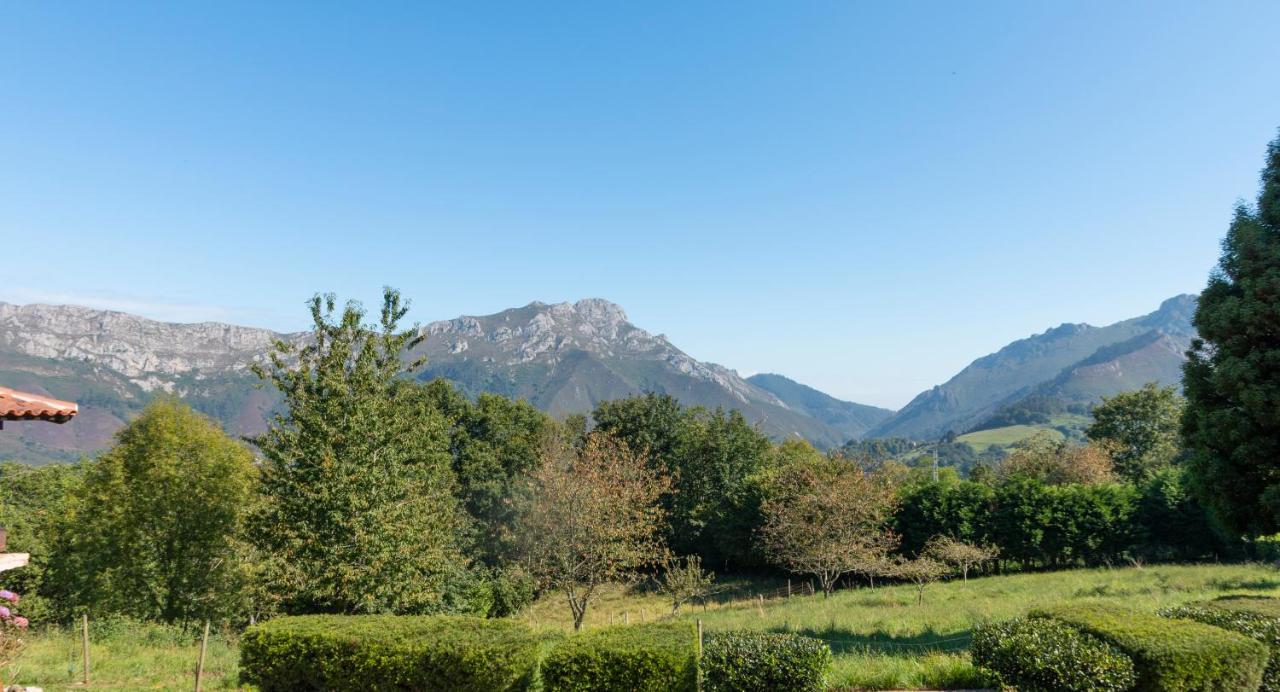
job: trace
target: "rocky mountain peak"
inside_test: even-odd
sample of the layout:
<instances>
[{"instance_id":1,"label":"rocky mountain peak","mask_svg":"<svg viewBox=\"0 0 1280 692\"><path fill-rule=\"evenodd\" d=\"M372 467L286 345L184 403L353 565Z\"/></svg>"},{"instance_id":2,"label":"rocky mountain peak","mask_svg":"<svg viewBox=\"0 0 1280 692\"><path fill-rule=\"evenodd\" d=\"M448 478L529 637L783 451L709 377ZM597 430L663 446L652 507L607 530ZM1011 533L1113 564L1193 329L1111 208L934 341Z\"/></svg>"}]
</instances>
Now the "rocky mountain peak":
<instances>
[{"instance_id":1,"label":"rocky mountain peak","mask_svg":"<svg viewBox=\"0 0 1280 692\"><path fill-rule=\"evenodd\" d=\"M245 370L251 360L260 359L280 335L272 331L212 322L194 323L165 323L121 312L63 305L17 305L0 303L0 349L40 358L81 361L108 368L127 376L145 389L164 387L173 376L206 370Z\"/></svg>"}]
</instances>

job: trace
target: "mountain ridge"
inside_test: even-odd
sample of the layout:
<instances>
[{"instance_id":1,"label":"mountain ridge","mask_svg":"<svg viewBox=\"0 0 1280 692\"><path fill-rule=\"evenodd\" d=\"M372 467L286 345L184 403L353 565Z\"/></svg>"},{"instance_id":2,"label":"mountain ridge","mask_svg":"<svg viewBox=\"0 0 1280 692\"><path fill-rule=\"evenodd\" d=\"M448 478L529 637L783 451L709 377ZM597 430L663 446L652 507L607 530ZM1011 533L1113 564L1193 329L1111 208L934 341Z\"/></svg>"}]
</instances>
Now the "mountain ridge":
<instances>
[{"instance_id":1,"label":"mountain ridge","mask_svg":"<svg viewBox=\"0 0 1280 692\"><path fill-rule=\"evenodd\" d=\"M906 437L914 439L935 439L948 432L962 433L979 425L996 411L1036 393L1051 393L1055 386L1072 403L1094 404L1100 397L1140 386L1149 380L1171 385L1179 383L1183 354L1196 334L1191 323L1197 296L1186 294L1167 299L1152 313L1100 327L1082 323L1066 323L1009 344L995 352L976 359L949 380L919 394L900 411L867 433L868 437ZM1145 352L1146 358L1136 355L1141 349L1124 347L1124 343L1149 345L1161 339L1162 348ZM1108 365L1114 370L1111 377L1096 377L1101 368ZM1093 374L1094 384L1086 386L1083 380ZM1076 375L1074 388L1068 385L1073 371ZM1151 377L1143 382L1134 381L1143 377Z\"/></svg>"},{"instance_id":2,"label":"mountain ridge","mask_svg":"<svg viewBox=\"0 0 1280 692\"><path fill-rule=\"evenodd\" d=\"M277 395L258 386L249 364L263 361L275 340L301 340L307 335L213 322L169 323L118 311L59 305L17 305L0 302L0 382L39 393L69 397L82 402L82 413L71 426L21 426L19 433L0 436L0 456L63 461L101 448L149 399L162 392L178 395L222 422L233 435L261 433ZM599 401L649 391L672 394L686 404L738 409L774 438L801 436L824 448L847 442L845 432L789 405L770 391L751 384L730 368L694 359L669 341L632 324L620 306L601 298L550 304L537 301L489 315L464 315L419 326L422 342L408 357L427 356L427 366L415 375L421 380L446 377L470 395L488 391L525 399L554 415L587 412Z\"/></svg>"}]
</instances>

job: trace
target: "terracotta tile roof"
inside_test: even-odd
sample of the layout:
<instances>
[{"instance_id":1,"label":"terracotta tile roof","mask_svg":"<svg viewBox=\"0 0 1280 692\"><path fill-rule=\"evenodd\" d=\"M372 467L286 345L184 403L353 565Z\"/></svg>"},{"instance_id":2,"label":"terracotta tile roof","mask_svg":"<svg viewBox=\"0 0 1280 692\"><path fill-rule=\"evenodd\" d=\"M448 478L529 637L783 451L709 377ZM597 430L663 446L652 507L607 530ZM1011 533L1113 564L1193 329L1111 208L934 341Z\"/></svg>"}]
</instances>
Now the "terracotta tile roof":
<instances>
[{"instance_id":1,"label":"terracotta tile roof","mask_svg":"<svg viewBox=\"0 0 1280 692\"><path fill-rule=\"evenodd\" d=\"M0 387L0 420L44 420L63 424L78 413L78 404Z\"/></svg>"}]
</instances>

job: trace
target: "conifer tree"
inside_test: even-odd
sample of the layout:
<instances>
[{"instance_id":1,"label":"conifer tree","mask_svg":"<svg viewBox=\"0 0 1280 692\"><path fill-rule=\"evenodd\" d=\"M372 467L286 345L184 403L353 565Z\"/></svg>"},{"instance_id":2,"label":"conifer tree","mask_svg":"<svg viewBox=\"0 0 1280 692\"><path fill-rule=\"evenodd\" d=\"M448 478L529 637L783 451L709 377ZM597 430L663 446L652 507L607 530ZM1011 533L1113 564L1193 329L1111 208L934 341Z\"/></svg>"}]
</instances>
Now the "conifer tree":
<instances>
[{"instance_id":1,"label":"conifer tree","mask_svg":"<svg viewBox=\"0 0 1280 692\"><path fill-rule=\"evenodd\" d=\"M1191 452L1188 463L1189 476L1202 500L1227 528L1243 534L1258 535L1280 531L1280 137L1269 144L1257 206L1238 205L1223 244L1220 261L1201 295L1194 321L1200 337L1193 343L1183 370L1187 406L1183 421L1183 436Z\"/></svg>"}]
</instances>

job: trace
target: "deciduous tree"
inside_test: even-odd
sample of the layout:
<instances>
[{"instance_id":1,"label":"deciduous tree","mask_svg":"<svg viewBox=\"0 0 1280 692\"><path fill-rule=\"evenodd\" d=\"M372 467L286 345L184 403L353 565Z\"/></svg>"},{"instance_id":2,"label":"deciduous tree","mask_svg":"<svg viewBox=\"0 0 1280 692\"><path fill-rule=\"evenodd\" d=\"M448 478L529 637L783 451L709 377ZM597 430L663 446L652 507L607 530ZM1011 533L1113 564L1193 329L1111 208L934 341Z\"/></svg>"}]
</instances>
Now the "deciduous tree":
<instances>
[{"instance_id":1,"label":"deciduous tree","mask_svg":"<svg viewBox=\"0 0 1280 692\"><path fill-rule=\"evenodd\" d=\"M96 614L115 613L146 619L175 622L240 615L246 573L238 540L246 510L252 503L256 474L250 450L225 435L218 425L174 398L164 397L150 404L141 415L117 434L117 444L98 460L90 463L72 501L66 558L54 567L63 573L59 580L72 584L71 603L81 607L92 607Z\"/></svg>"},{"instance_id":2,"label":"deciduous tree","mask_svg":"<svg viewBox=\"0 0 1280 692\"><path fill-rule=\"evenodd\" d=\"M939 535L931 539L925 548L924 554L940 562L951 566L961 572L963 580L967 583L967 577L970 570L994 559L999 556L999 549L993 546L989 546L970 544L945 535Z\"/></svg>"},{"instance_id":3,"label":"deciduous tree","mask_svg":"<svg viewBox=\"0 0 1280 692\"><path fill-rule=\"evenodd\" d=\"M520 522L519 542L529 571L544 589L562 593L568 602L576 629L580 629L589 607L602 584L635 580L643 569L658 563L666 552L661 533L663 513L658 500L670 488L670 480L650 467L643 452L630 449L625 443L599 432L590 434L580 449L560 440L549 443L539 468L533 474L530 506Z\"/></svg>"},{"instance_id":4,"label":"deciduous tree","mask_svg":"<svg viewBox=\"0 0 1280 692\"><path fill-rule=\"evenodd\" d=\"M1117 474L1124 479L1137 483L1144 482L1159 470L1173 463L1181 449L1180 426L1185 402L1174 387L1159 387L1154 383L1149 383L1140 389L1105 398L1093 411L1094 421L1085 432L1089 439L1104 446L1111 454Z\"/></svg>"},{"instance_id":5,"label":"deciduous tree","mask_svg":"<svg viewBox=\"0 0 1280 692\"><path fill-rule=\"evenodd\" d=\"M896 489L889 483L843 460L823 459L818 461L797 463L778 469L771 479L763 509L765 520L760 535L765 550L774 562L794 572L810 574L817 578L826 597L830 595L841 576L857 570L882 553L885 546L890 541L888 525L896 506Z\"/></svg>"},{"instance_id":6,"label":"deciduous tree","mask_svg":"<svg viewBox=\"0 0 1280 692\"><path fill-rule=\"evenodd\" d=\"M366 325L364 310L354 301L337 313L334 296L316 296L310 303L313 331L302 344L278 342L268 365L254 370L284 395L284 411L272 419L268 431L254 441L266 458L262 470L264 505L254 518L252 536L263 554L271 557L273 583L287 612L388 613L432 612L448 608L442 599L448 575L457 573L464 561L458 547L465 516L456 506L447 421L419 390L420 386L400 376L417 366L401 359L421 338L417 330L398 327L408 308L396 290L385 289L378 324Z\"/></svg>"}]
</instances>

